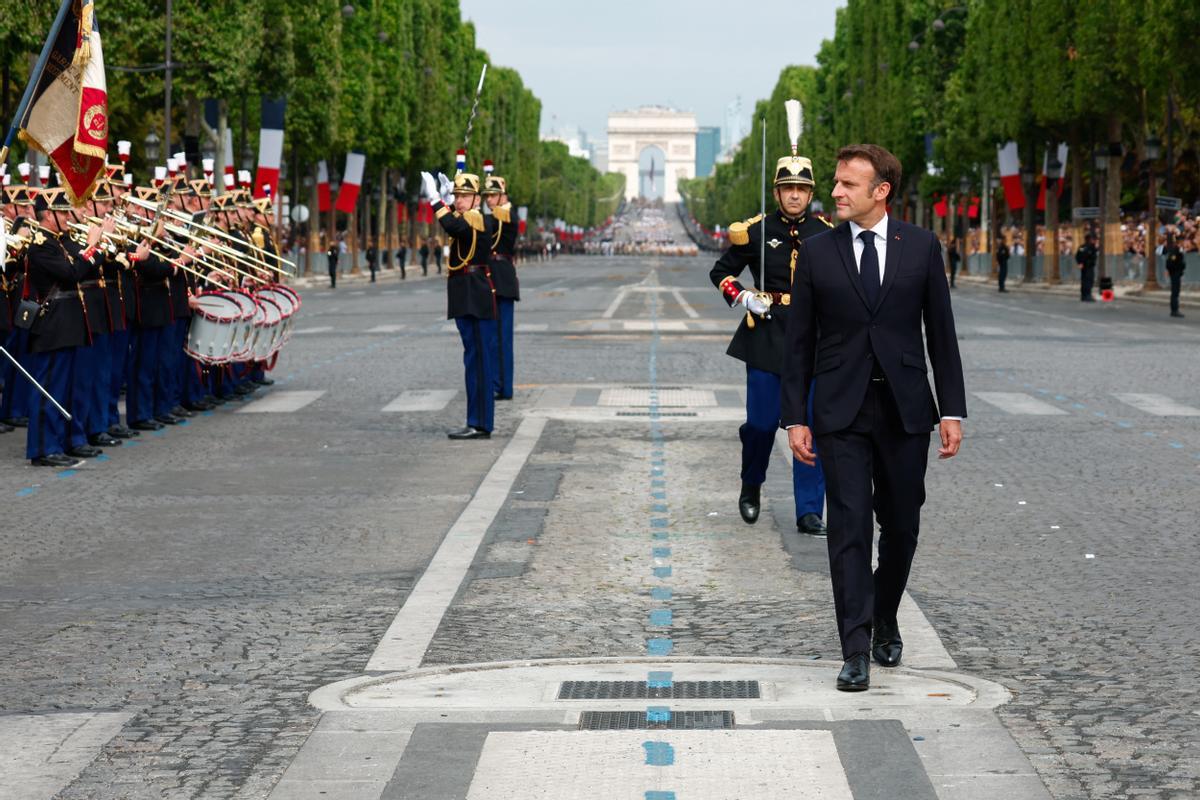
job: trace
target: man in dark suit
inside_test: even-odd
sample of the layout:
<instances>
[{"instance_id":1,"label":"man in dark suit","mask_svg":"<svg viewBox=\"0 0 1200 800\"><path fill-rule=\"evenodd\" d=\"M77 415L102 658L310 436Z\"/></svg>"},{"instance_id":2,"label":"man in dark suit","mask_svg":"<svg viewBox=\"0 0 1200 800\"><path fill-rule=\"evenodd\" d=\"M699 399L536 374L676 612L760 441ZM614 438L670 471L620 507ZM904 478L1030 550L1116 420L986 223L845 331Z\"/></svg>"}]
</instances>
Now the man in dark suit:
<instances>
[{"instance_id":1,"label":"man in dark suit","mask_svg":"<svg viewBox=\"0 0 1200 800\"><path fill-rule=\"evenodd\" d=\"M900 186L901 164L888 150L870 144L848 146L839 151L833 194L841 225L805 241L795 271L783 378L781 425L787 429L793 454L804 463L813 463L819 451L826 475L829 524L828 546L837 619L845 663L836 681L839 691L867 690L871 654L881 666L898 666L903 646L896 618L917 544L930 432L940 422L940 459L954 457L961 443L961 419L966 416L964 380L940 245L933 233L889 217L886 203ZM873 508L880 526L879 567L872 574ZM928 383L924 343L933 367L936 401ZM813 394L812 415L807 414L810 388Z\"/></svg>"}]
</instances>

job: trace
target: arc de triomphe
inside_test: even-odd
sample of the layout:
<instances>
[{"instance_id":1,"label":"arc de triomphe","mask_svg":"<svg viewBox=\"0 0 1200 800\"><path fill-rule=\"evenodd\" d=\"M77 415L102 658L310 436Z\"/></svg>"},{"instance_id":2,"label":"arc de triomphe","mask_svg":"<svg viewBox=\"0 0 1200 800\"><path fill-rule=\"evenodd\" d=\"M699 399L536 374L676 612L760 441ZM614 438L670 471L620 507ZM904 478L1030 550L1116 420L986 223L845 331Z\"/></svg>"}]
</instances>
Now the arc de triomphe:
<instances>
[{"instance_id":1,"label":"arc de triomphe","mask_svg":"<svg viewBox=\"0 0 1200 800\"><path fill-rule=\"evenodd\" d=\"M695 177L696 137L698 130L695 114L657 106L644 106L637 109L611 113L608 119L608 133L609 171L626 175L625 189L626 199L636 199L641 193L640 157L648 147L657 147L665 156L665 164L655 164L655 170L663 181L663 200L668 203L679 202L678 180Z\"/></svg>"}]
</instances>

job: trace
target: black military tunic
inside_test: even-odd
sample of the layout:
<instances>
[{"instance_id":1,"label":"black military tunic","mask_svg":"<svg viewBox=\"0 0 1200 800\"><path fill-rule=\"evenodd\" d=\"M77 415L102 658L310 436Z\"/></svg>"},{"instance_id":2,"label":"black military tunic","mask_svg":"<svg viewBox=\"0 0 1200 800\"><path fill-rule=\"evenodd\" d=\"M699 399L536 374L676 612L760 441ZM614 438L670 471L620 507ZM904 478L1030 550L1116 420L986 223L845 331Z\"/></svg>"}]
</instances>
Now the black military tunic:
<instances>
[{"instance_id":1,"label":"black military tunic","mask_svg":"<svg viewBox=\"0 0 1200 800\"><path fill-rule=\"evenodd\" d=\"M520 300L518 276L513 261L518 233L517 225L511 218L511 204L505 204L494 209L489 222L489 234L491 238L493 254L491 264L492 278L498 297L516 301Z\"/></svg>"},{"instance_id":2,"label":"black military tunic","mask_svg":"<svg viewBox=\"0 0 1200 800\"><path fill-rule=\"evenodd\" d=\"M134 270L137 288L136 297L136 319L141 328L161 328L169 324L172 319L171 297L168 279L172 271L172 265L158 256L152 253L146 259L136 262Z\"/></svg>"},{"instance_id":3,"label":"black military tunic","mask_svg":"<svg viewBox=\"0 0 1200 800\"><path fill-rule=\"evenodd\" d=\"M106 283L103 278L103 270L107 255L101 250L97 250L92 265L83 277L79 284L83 297L86 310L86 318L90 332L93 336L111 333L115 329L111 326Z\"/></svg>"},{"instance_id":4,"label":"black military tunic","mask_svg":"<svg viewBox=\"0 0 1200 800\"><path fill-rule=\"evenodd\" d=\"M729 231L730 245L710 271L710 280L721 289L731 307L742 288L737 279L744 270L750 269L755 289L772 293L771 317L766 319L746 313L727 350L727 354L763 371L781 375L785 358L785 331L789 311L792 277L799 249L803 240L831 229L831 225L820 218L806 213L795 219L787 217L780 209L767 215L765 225L766 247L765 286L760 286L759 258L764 226L761 216L731 225Z\"/></svg>"},{"instance_id":5,"label":"black military tunic","mask_svg":"<svg viewBox=\"0 0 1200 800\"><path fill-rule=\"evenodd\" d=\"M464 213L453 212L438 200L433 207L439 222L450 238L450 253L447 284L448 318L471 316L481 319L495 319L497 315L495 296L496 292L489 267L492 252L487 223L478 209Z\"/></svg>"},{"instance_id":6,"label":"black military tunic","mask_svg":"<svg viewBox=\"0 0 1200 800\"><path fill-rule=\"evenodd\" d=\"M28 277L34 299L42 306L30 331L30 352L39 353L87 345L90 339L79 282L94 268L94 262L83 258L81 246L66 237L38 231L28 249Z\"/></svg>"}]
</instances>

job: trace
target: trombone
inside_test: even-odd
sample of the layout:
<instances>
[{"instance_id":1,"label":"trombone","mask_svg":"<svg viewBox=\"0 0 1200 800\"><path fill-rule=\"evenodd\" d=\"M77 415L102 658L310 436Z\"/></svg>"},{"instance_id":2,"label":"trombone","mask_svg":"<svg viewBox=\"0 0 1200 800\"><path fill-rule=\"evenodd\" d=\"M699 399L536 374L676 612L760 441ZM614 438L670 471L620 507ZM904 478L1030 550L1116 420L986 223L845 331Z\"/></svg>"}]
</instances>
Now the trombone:
<instances>
[{"instance_id":1,"label":"trombone","mask_svg":"<svg viewBox=\"0 0 1200 800\"><path fill-rule=\"evenodd\" d=\"M165 247L170 246L165 241L139 229L131 223L118 220L118 224L122 229L102 237L110 247L115 248L120 242L135 246L139 243L135 237L143 238ZM205 274L185 264L180 263L177 259L159 250L150 248L153 254L174 266L200 279L216 283L211 274ZM197 253L192 258L232 281L236 282L235 278L204 259ZM73 238L77 235L86 235L90 225L78 222L69 222Z\"/></svg>"}]
</instances>

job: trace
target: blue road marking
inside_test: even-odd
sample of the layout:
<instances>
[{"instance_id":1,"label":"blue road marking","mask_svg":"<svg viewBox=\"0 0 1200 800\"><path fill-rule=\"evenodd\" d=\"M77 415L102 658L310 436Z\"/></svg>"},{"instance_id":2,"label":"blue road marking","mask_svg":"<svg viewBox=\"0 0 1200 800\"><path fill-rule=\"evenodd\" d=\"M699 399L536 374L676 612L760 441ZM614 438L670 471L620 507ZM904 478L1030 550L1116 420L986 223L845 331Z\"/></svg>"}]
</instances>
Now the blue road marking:
<instances>
[{"instance_id":1,"label":"blue road marking","mask_svg":"<svg viewBox=\"0 0 1200 800\"><path fill-rule=\"evenodd\" d=\"M645 763L649 766L669 766L674 764L674 749L669 743L660 741L647 741L642 744L645 751Z\"/></svg>"},{"instance_id":2,"label":"blue road marking","mask_svg":"<svg viewBox=\"0 0 1200 800\"><path fill-rule=\"evenodd\" d=\"M1085 409L1086 405L1076 402L1072 404L1073 408L1081 410Z\"/></svg>"},{"instance_id":3,"label":"blue road marking","mask_svg":"<svg viewBox=\"0 0 1200 800\"><path fill-rule=\"evenodd\" d=\"M1143 436L1150 438L1156 438L1157 434L1153 432L1149 431L1145 431L1144 433L1143 431Z\"/></svg>"},{"instance_id":4,"label":"blue road marking","mask_svg":"<svg viewBox=\"0 0 1200 800\"><path fill-rule=\"evenodd\" d=\"M673 685L673 673L669 671L649 671L647 679L647 684L648 688L665 688L670 689Z\"/></svg>"},{"instance_id":5,"label":"blue road marking","mask_svg":"<svg viewBox=\"0 0 1200 800\"><path fill-rule=\"evenodd\" d=\"M652 557L657 558L667 558L671 557L671 547L656 547L652 549Z\"/></svg>"},{"instance_id":6,"label":"blue road marking","mask_svg":"<svg viewBox=\"0 0 1200 800\"><path fill-rule=\"evenodd\" d=\"M1062 395L1055 395L1054 399L1061 402L1067 400L1068 398Z\"/></svg>"},{"instance_id":7,"label":"blue road marking","mask_svg":"<svg viewBox=\"0 0 1200 800\"><path fill-rule=\"evenodd\" d=\"M644 800L676 800L676 794L672 791L645 791Z\"/></svg>"},{"instance_id":8,"label":"blue road marking","mask_svg":"<svg viewBox=\"0 0 1200 800\"><path fill-rule=\"evenodd\" d=\"M656 488L665 487L666 485L666 480L656 479L651 481L651 486Z\"/></svg>"},{"instance_id":9,"label":"blue road marking","mask_svg":"<svg viewBox=\"0 0 1200 800\"><path fill-rule=\"evenodd\" d=\"M134 447L139 446L139 442L131 440L126 440L123 446L128 448L129 447Z\"/></svg>"},{"instance_id":10,"label":"blue road marking","mask_svg":"<svg viewBox=\"0 0 1200 800\"><path fill-rule=\"evenodd\" d=\"M672 567L668 566L656 567L652 570L655 577L662 578L670 577L672 573Z\"/></svg>"},{"instance_id":11,"label":"blue road marking","mask_svg":"<svg viewBox=\"0 0 1200 800\"><path fill-rule=\"evenodd\" d=\"M669 638L652 638L647 640L647 650L650 655L661 656L669 656L673 649L673 641Z\"/></svg>"},{"instance_id":12,"label":"blue road marking","mask_svg":"<svg viewBox=\"0 0 1200 800\"><path fill-rule=\"evenodd\" d=\"M649 625L656 627L669 627L672 623L673 616L670 609L655 609L650 612L649 617Z\"/></svg>"},{"instance_id":13,"label":"blue road marking","mask_svg":"<svg viewBox=\"0 0 1200 800\"><path fill-rule=\"evenodd\" d=\"M96 462L105 462L111 460L107 454L102 454L96 457Z\"/></svg>"},{"instance_id":14,"label":"blue road marking","mask_svg":"<svg viewBox=\"0 0 1200 800\"><path fill-rule=\"evenodd\" d=\"M1184 447L1183 443L1173 442L1168 442L1169 446L1175 449L1183 449Z\"/></svg>"},{"instance_id":15,"label":"blue road marking","mask_svg":"<svg viewBox=\"0 0 1200 800\"><path fill-rule=\"evenodd\" d=\"M29 496L37 492L37 487L27 487L21 489L16 492L17 497L24 497Z\"/></svg>"},{"instance_id":16,"label":"blue road marking","mask_svg":"<svg viewBox=\"0 0 1200 800\"><path fill-rule=\"evenodd\" d=\"M673 595L673 591L671 588L661 587L655 587L650 590L650 595L653 599L661 601L668 601L672 599Z\"/></svg>"},{"instance_id":17,"label":"blue road marking","mask_svg":"<svg viewBox=\"0 0 1200 800\"><path fill-rule=\"evenodd\" d=\"M68 478L73 476L77 474L77 470L69 469L58 473L56 477L63 478Z\"/></svg>"},{"instance_id":18,"label":"blue road marking","mask_svg":"<svg viewBox=\"0 0 1200 800\"><path fill-rule=\"evenodd\" d=\"M647 722L652 723L669 723L671 719L671 712L669 708L665 706L649 706L646 712Z\"/></svg>"},{"instance_id":19,"label":"blue road marking","mask_svg":"<svg viewBox=\"0 0 1200 800\"><path fill-rule=\"evenodd\" d=\"M1126 428L1132 428L1132 423L1127 422L1123 421L1119 421L1116 423L1119 427Z\"/></svg>"},{"instance_id":20,"label":"blue road marking","mask_svg":"<svg viewBox=\"0 0 1200 800\"><path fill-rule=\"evenodd\" d=\"M1107 416L1105 412L1101 412L1097 411L1098 412L1093 412L1095 416L1100 418L1104 418Z\"/></svg>"},{"instance_id":21,"label":"blue road marking","mask_svg":"<svg viewBox=\"0 0 1200 800\"><path fill-rule=\"evenodd\" d=\"M667 495L666 492L654 492L650 494L653 499L662 500L666 499Z\"/></svg>"},{"instance_id":22,"label":"blue road marking","mask_svg":"<svg viewBox=\"0 0 1200 800\"><path fill-rule=\"evenodd\" d=\"M653 528L664 528L668 527L669 523L668 518L657 517L659 518L650 518L650 526Z\"/></svg>"}]
</instances>

